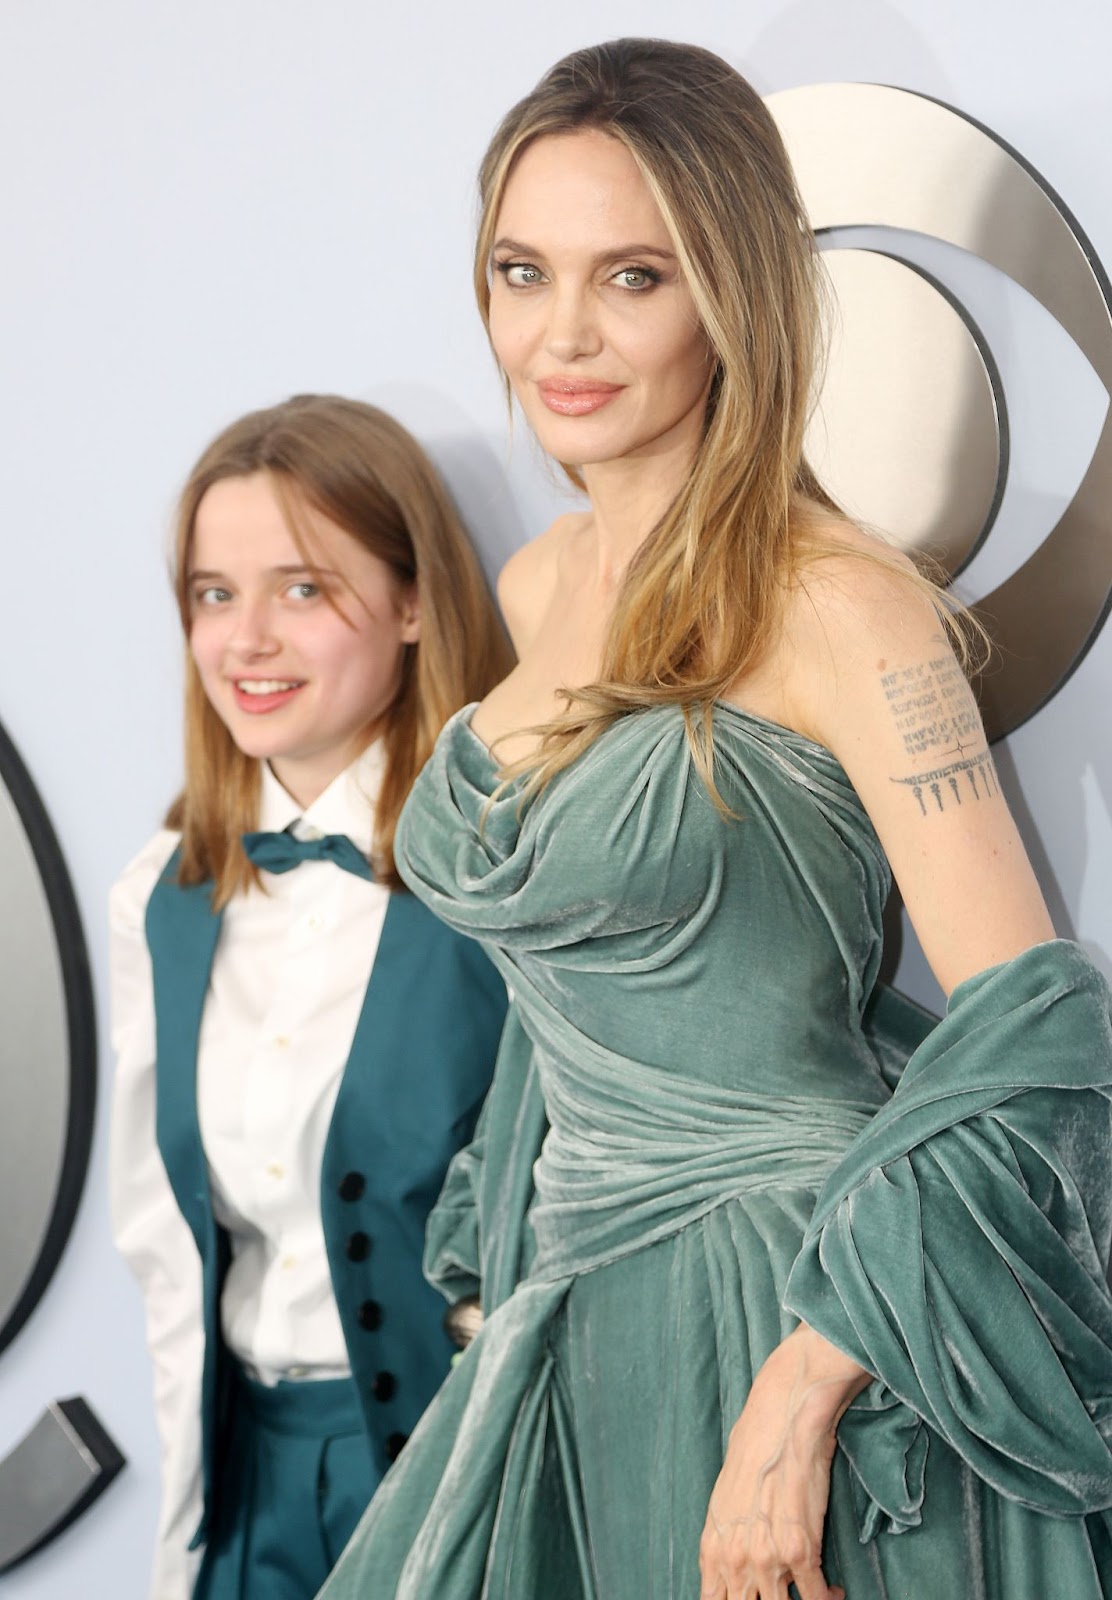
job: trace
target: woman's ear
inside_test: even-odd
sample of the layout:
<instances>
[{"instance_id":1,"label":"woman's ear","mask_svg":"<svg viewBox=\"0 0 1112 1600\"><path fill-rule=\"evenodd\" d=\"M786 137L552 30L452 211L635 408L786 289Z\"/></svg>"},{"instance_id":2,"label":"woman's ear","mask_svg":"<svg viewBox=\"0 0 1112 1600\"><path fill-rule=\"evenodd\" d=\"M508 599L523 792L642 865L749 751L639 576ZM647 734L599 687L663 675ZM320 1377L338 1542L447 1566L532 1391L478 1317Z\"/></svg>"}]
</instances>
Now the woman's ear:
<instances>
[{"instance_id":1,"label":"woman's ear","mask_svg":"<svg viewBox=\"0 0 1112 1600\"><path fill-rule=\"evenodd\" d=\"M421 611L419 587L417 583L413 582L402 589L398 604L402 627L401 638L403 643L410 644L418 642L420 635Z\"/></svg>"}]
</instances>

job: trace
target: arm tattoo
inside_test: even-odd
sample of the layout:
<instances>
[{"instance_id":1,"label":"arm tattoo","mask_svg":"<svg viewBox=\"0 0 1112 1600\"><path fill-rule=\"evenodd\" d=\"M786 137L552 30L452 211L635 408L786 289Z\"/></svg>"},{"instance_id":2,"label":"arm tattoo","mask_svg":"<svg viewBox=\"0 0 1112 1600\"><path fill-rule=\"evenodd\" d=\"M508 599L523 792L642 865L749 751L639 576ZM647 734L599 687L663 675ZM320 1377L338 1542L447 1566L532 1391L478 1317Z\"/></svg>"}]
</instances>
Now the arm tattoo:
<instances>
[{"instance_id":1,"label":"arm tattoo","mask_svg":"<svg viewBox=\"0 0 1112 1600\"><path fill-rule=\"evenodd\" d=\"M948 654L882 675L881 685L913 770L911 774L889 779L911 791L922 815L997 794L998 785L990 752L987 748L973 695L957 662Z\"/></svg>"},{"instance_id":2,"label":"arm tattoo","mask_svg":"<svg viewBox=\"0 0 1112 1600\"><path fill-rule=\"evenodd\" d=\"M906 777L894 778L890 781L910 788L923 816L927 816L932 808L942 812L949 799L963 805L963 797L976 799L987 798L999 791L991 756L986 749L976 756L948 764L942 767ZM929 791L933 806L924 797L924 791Z\"/></svg>"}]
</instances>

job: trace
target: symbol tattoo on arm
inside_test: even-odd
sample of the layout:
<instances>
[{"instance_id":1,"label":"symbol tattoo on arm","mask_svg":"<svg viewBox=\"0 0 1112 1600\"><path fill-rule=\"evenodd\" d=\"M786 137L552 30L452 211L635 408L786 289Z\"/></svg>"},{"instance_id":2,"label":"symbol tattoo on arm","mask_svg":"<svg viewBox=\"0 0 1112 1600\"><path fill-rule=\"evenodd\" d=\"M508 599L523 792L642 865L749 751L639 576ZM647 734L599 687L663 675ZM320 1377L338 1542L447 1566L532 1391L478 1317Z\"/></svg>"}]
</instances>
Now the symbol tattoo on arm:
<instances>
[{"instance_id":1,"label":"symbol tattoo on arm","mask_svg":"<svg viewBox=\"0 0 1112 1600\"><path fill-rule=\"evenodd\" d=\"M998 782L973 695L957 661L949 653L882 675L881 685L907 754L918 770L907 776L893 777L889 780L910 790L922 817L999 794Z\"/></svg>"},{"instance_id":2,"label":"symbol tattoo on arm","mask_svg":"<svg viewBox=\"0 0 1112 1600\"><path fill-rule=\"evenodd\" d=\"M991 756L987 749L976 756L951 763L941 768L906 777L892 778L890 781L910 788L923 816L935 809L942 811L951 800L960 806L966 800L988 798L998 792L998 785ZM934 804L930 806L924 798L924 790L928 790ZM943 789L944 781L950 792L948 796Z\"/></svg>"}]
</instances>

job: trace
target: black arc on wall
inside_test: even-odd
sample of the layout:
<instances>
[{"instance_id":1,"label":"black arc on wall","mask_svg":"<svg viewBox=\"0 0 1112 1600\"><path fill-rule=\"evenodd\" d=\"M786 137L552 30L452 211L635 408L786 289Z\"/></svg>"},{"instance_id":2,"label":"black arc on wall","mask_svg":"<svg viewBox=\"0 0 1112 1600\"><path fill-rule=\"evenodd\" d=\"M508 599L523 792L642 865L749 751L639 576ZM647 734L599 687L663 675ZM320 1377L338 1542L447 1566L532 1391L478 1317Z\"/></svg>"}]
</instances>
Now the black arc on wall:
<instances>
[{"instance_id":1,"label":"black arc on wall","mask_svg":"<svg viewBox=\"0 0 1112 1600\"><path fill-rule=\"evenodd\" d=\"M7 734L0 726L0 989L3 1023L0 1034L0 1352L11 1343L32 1314L54 1274L71 1230L86 1176L94 1116L96 1085L95 1019L89 965L75 898L58 842L32 780ZM123 1465L123 1457L86 1402L78 1397L51 1403L21 1441L0 1460L0 1572L4 1572L50 1540L95 1500Z\"/></svg>"}]
</instances>

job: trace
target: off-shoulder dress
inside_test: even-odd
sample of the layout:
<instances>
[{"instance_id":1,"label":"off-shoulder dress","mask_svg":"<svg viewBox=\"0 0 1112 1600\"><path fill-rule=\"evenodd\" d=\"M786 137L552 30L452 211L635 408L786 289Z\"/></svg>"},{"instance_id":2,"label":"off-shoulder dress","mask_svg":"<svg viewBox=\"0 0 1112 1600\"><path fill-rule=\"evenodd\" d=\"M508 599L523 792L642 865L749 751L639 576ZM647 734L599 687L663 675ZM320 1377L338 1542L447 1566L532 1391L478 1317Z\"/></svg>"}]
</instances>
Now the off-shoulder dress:
<instances>
[{"instance_id":1,"label":"off-shoulder dress","mask_svg":"<svg viewBox=\"0 0 1112 1600\"><path fill-rule=\"evenodd\" d=\"M1112 1037L1107 986L1077 945L1055 940L962 983L938 1026L878 1024L875 988L889 870L869 820L838 761L807 738L723 703L713 714L715 775L733 818L714 808L691 760L680 710L661 707L624 716L531 804L505 785L464 711L449 723L402 816L397 855L410 887L447 923L482 940L513 992L512 1015L477 1145L458 1158L431 1236L431 1266L451 1294L482 1283L487 1320L385 1481L324 1592L329 1600L697 1600L699 1537L729 1432L760 1363L801 1317L877 1375L839 1425L823 1569L854 1600L1094 1600L1112 1595L1112 1303L1105 1280L1112 1226ZM902 1030L909 1056L893 1094L892 1052Z\"/></svg>"}]
</instances>

